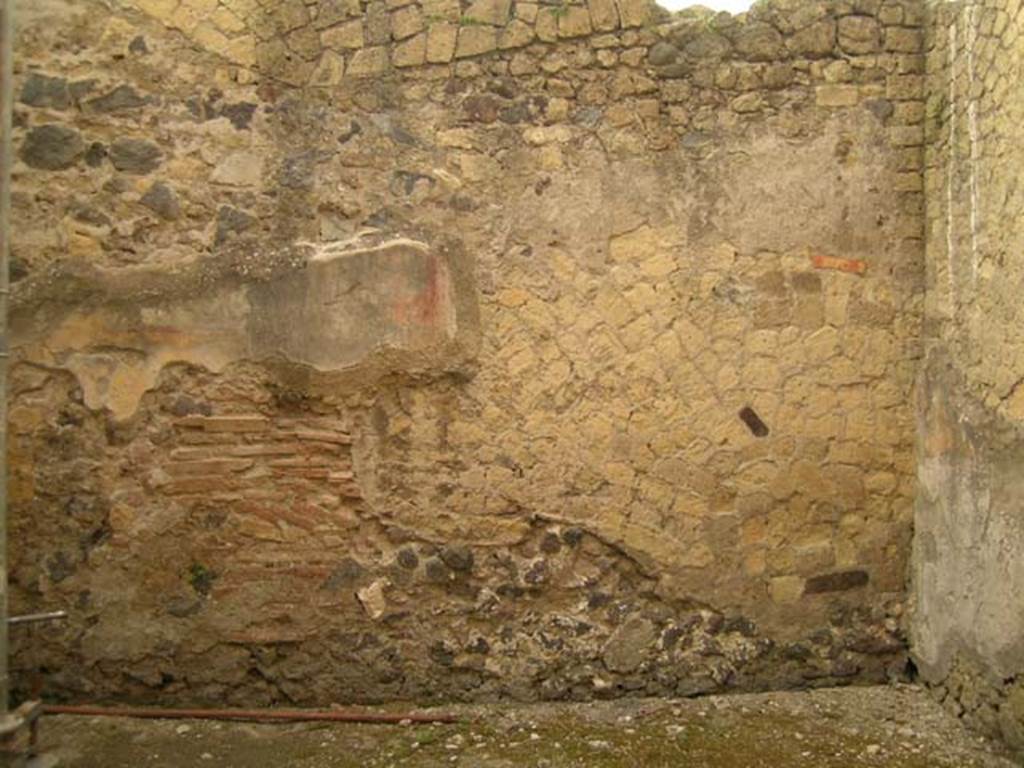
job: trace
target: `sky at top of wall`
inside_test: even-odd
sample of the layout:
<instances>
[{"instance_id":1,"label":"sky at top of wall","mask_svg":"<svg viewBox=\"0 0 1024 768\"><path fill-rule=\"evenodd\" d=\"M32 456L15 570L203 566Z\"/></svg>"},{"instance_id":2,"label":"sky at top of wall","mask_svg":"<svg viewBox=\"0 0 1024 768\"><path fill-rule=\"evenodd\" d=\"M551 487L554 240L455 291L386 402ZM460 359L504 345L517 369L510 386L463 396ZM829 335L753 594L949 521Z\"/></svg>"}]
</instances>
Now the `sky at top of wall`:
<instances>
[{"instance_id":1,"label":"sky at top of wall","mask_svg":"<svg viewBox=\"0 0 1024 768\"><path fill-rule=\"evenodd\" d=\"M752 0L701 0L699 3L692 0L657 0L659 5L668 10L673 12L697 5L709 8L715 11L726 11L732 14L737 14L748 10L752 4Z\"/></svg>"}]
</instances>

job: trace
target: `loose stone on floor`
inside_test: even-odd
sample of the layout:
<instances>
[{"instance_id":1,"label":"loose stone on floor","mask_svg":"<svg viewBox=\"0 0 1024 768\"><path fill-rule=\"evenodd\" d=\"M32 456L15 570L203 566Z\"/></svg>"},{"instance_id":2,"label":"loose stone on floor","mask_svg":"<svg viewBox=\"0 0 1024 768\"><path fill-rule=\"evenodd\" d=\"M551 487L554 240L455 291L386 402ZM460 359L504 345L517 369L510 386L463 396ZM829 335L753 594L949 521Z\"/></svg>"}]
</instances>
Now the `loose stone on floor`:
<instances>
[{"instance_id":1,"label":"loose stone on floor","mask_svg":"<svg viewBox=\"0 0 1024 768\"><path fill-rule=\"evenodd\" d=\"M326 724L264 725L202 721L147 721L111 718L51 717L44 722L43 745L67 768L142 766L156 768L285 766L292 768L364 768L462 766L466 768L654 768L672 766L700 768L1011 768L1015 765L994 746L970 734L919 687L900 685L712 697L680 700L639 699L584 703L466 705L448 708L466 719L458 725L398 726Z\"/></svg>"}]
</instances>

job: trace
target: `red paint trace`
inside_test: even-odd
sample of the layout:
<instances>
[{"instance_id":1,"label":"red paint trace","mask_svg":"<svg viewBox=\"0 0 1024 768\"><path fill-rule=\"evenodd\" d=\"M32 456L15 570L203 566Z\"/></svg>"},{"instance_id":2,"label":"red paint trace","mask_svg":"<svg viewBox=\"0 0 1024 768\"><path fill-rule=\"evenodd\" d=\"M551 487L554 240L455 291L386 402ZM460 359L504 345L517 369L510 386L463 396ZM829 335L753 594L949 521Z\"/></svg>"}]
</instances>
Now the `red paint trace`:
<instances>
[{"instance_id":1,"label":"red paint trace","mask_svg":"<svg viewBox=\"0 0 1024 768\"><path fill-rule=\"evenodd\" d=\"M814 267L820 269L830 269L860 275L865 275L867 268L867 262L860 259L850 259L819 254L815 254L811 256L811 260Z\"/></svg>"}]
</instances>

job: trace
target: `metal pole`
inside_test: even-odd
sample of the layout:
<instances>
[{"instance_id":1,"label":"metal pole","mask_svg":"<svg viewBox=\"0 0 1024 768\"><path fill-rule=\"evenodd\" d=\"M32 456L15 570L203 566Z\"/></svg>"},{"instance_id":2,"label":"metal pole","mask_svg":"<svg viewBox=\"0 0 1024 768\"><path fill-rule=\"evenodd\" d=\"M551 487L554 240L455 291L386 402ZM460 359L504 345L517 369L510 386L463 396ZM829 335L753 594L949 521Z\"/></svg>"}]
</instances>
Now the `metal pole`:
<instances>
[{"instance_id":1,"label":"metal pole","mask_svg":"<svg viewBox=\"0 0 1024 768\"><path fill-rule=\"evenodd\" d=\"M46 622L64 620L68 618L68 613L63 610L59 611L12 616L8 617L7 622L9 626L33 623Z\"/></svg>"},{"instance_id":2,"label":"metal pole","mask_svg":"<svg viewBox=\"0 0 1024 768\"><path fill-rule=\"evenodd\" d=\"M200 719L263 722L283 721L288 722L309 722L318 721L395 724L416 723L457 723L461 720L457 715L440 713L435 714L411 712L400 713L341 710L318 711L314 710L222 709L196 709L141 707L101 707L89 705L43 705L44 714L55 714L163 719Z\"/></svg>"},{"instance_id":3,"label":"metal pole","mask_svg":"<svg viewBox=\"0 0 1024 768\"><path fill-rule=\"evenodd\" d=\"M14 0L0 0L0 114L0 130L2 134L0 141L0 717L6 718L9 712L8 615L7 545L7 420L8 314L11 192L13 87L13 52Z\"/></svg>"}]
</instances>

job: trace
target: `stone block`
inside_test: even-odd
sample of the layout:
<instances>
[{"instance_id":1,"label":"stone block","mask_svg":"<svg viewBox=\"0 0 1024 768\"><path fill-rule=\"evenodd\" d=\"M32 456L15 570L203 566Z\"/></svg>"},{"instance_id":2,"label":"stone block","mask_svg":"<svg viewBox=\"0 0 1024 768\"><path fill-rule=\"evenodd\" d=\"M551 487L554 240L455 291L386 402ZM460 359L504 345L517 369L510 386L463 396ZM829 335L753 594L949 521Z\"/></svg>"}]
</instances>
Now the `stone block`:
<instances>
[{"instance_id":1,"label":"stone block","mask_svg":"<svg viewBox=\"0 0 1024 768\"><path fill-rule=\"evenodd\" d=\"M838 21L838 39L839 47L848 54L860 55L874 53L881 48L882 32L881 27L876 19L868 16L845 16Z\"/></svg>"},{"instance_id":2,"label":"stone block","mask_svg":"<svg viewBox=\"0 0 1024 768\"><path fill-rule=\"evenodd\" d=\"M590 15L586 7L573 5L565 6L558 18L558 36L562 38L569 38L589 35L592 31Z\"/></svg>"},{"instance_id":3,"label":"stone block","mask_svg":"<svg viewBox=\"0 0 1024 768\"><path fill-rule=\"evenodd\" d=\"M610 238L608 247L610 260L617 263L638 263L653 256L666 247L671 241L671 233L645 225L636 230Z\"/></svg>"},{"instance_id":4,"label":"stone block","mask_svg":"<svg viewBox=\"0 0 1024 768\"><path fill-rule=\"evenodd\" d=\"M310 85L323 87L339 85L343 79L345 71L345 64L344 57L340 54L329 50L324 52L316 68L310 78Z\"/></svg>"},{"instance_id":5,"label":"stone block","mask_svg":"<svg viewBox=\"0 0 1024 768\"><path fill-rule=\"evenodd\" d=\"M325 30L321 31L321 41L325 47L337 50L349 50L362 48L364 44L364 33L362 20L353 20Z\"/></svg>"},{"instance_id":6,"label":"stone block","mask_svg":"<svg viewBox=\"0 0 1024 768\"><path fill-rule=\"evenodd\" d=\"M364 16L365 30L365 35L367 43L372 46L380 46L385 45L391 40L391 16L385 3L378 0L373 0L367 4Z\"/></svg>"},{"instance_id":7,"label":"stone block","mask_svg":"<svg viewBox=\"0 0 1024 768\"><path fill-rule=\"evenodd\" d=\"M465 17L470 20L495 26L503 26L508 23L511 9L511 0L474 0L465 12Z\"/></svg>"},{"instance_id":8,"label":"stone block","mask_svg":"<svg viewBox=\"0 0 1024 768\"><path fill-rule=\"evenodd\" d=\"M427 41L427 33L422 33L410 39L396 45L392 55L392 62L396 68L411 67L421 65L426 61Z\"/></svg>"},{"instance_id":9,"label":"stone block","mask_svg":"<svg viewBox=\"0 0 1024 768\"><path fill-rule=\"evenodd\" d=\"M627 28L636 27L640 27L647 23L650 16L651 4L648 0L616 0L618 6L619 16L622 27Z\"/></svg>"},{"instance_id":10,"label":"stone block","mask_svg":"<svg viewBox=\"0 0 1024 768\"><path fill-rule=\"evenodd\" d=\"M535 30L538 38L544 42L555 42L558 38L558 17L554 9L546 7L539 9L535 26Z\"/></svg>"},{"instance_id":11,"label":"stone block","mask_svg":"<svg viewBox=\"0 0 1024 768\"><path fill-rule=\"evenodd\" d=\"M836 25L834 21L828 19L824 19L795 32L787 41L788 48L796 55L811 58L818 58L831 55L834 51L836 43Z\"/></svg>"},{"instance_id":12,"label":"stone block","mask_svg":"<svg viewBox=\"0 0 1024 768\"><path fill-rule=\"evenodd\" d=\"M803 595L804 587L804 579L798 576L781 576L772 578L769 585L769 593L773 602L779 604L788 604L798 602Z\"/></svg>"},{"instance_id":13,"label":"stone block","mask_svg":"<svg viewBox=\"0 0 1024 768\"><path fill-rule=\"evenodd\" d=\"M880 8L878 14L878 20L885 25L899 25L903 22L904 14L902 6L898 4L890 4L886 3Z\"/></svg>"},{"instance_id":14,"label":"stone block","mask_svg":"<svg viewBox=\"0 0 1024 768\"><path fill-rule=\"evenodd\" d=\"M851 107L857 105L860 99L858 87L854 85L836 84L818 86L815 90L815 100L817 105L822 107L833 108Z\"/></svg>"},{"instance_id":15,"label":"stone block","mask_svg":"<svg viewBox=\"0 0 1024 768\"><path fill-rule=\"evenodd\" d=\"M233 186L255 186L260 183L263 173L263 159L261 155L250 152L236 152L229 155L219 162L211 174L210 179L212 183Z\"/></svg>"},{"instance_id":16,"label":"stone block","mask_svg":"<svg viewBox=\"0 0 1024 768\"><path fill-rule=\"evenodd\" d=\"M476 56L491 52L497 49L497 32L493 27L476 25L463 25L458 30L458 37L455 52L455 58L464 58Z\"/></svg>"},{"instance_id":17,"label":"stone block","mask_svg":"<svg viewBox=\"0 0 1024 768\"><path fill-rule=\"evenodd\" d=\"M732 100L730 104L731 108L735 111L742 114L751 113L759 111L764 107L764 99L760 93L746 93Z\"/></svg>"},{"instance_id":18,"label":"stone block","mask_svg":"<svg viewBox=\"0 0 1024 768\"><path fill-rule=\"evenodd\" d=\"M440 22L458 23L462 13L459 0L422 0L421 4L424 15L431 25Z\"/></svg>"},{"instance_id":19,"label":"stone block","mask_svg":"<svg viewBox=\"0 0 1024 768\"><path fill-rule=\"evenodd\" d=\"M923 190L923 177L921 173L915 172L906 172L902 173L898 173L894 175L892 188L898 192L919 192Z\"/></svg>"},{"instance_id":20,"label":"stone block","mask_svg":"<svg viewBox=\"0 0 1024 768\"><path fill-rule=\"evenodd\" d=\"M515 9L515 17L528 24L533 24L536 20L539 8L537 4L532 2L517 2L514 7Z\"/></svg>"},{"instance_id":21,"label":"stone block","mask_svg":"<svg viewBox=\"0 0 1024 768\"><path fill-rule=\"evenodd\" d=\"M923 42L923 34L922 30L915 28L892 27L885 29L885 50L889 51L907 53L917 53L922 50Z\"/></svg>"},{"instance_id":22,"label":"stone block","mask_svg":"<svg viewBox=\"0 0 1024 768\"><path fill-rule=\"evenodd\" d=\"M617 29L619 25L618 11L614 0L588 0L587 6L589 10L592 26L595 31L611 31Z\"/></svg>"},{"instance_id":23,"label":"stone block","mask_svg":"<svg viewBox=\"0 0 1024 768\"><path fill-rule=\"evenodd\" d=\"M1024 754L1024 683L1017 682L1011 686L1004 700L999 706L999 729L1003 738L1010 747Z\"/></svg>"},{"instance_id":24,"label":"stone block","mask_svg":"<svg viewBox=\"0 0 1024 768\"><path fill-rule=\"evenodd\" d=\"M893 100L919 100L923 97L925 81L924 77L920 75L890 75L886 80L886 96Z\"/></svg>"},{"instance_id":25,"label":"stone block","mask_svg":"<svg viewBox=\"0 0 1024 768\"><path fill-rule=\"evenodd\" d=\"M396 11L391 14L391 25L392 35L395 40L403 40L424 30L425 26L423 15L418 6L406 6Z\"/></svg>"},{"instance_id":26,"label":"stone block","mask_svg":"<svg viewBox=\"0 0 1024 768\"><path fill-rule=\"evenodd\" d=\"M431 63L449 63L454 57L459 28L454 24L444 23L432 23L429 28L427 34L426 60Z\"/></svg>"},{"instance_id":27,"label":"stone block","mask_svg":"<svg viewBox=\"0 0 1024 768\"><path fill-rule=\"evenodd\" d=\"M773 27L767 23L751 21L742 26L735 40L736 49L741 56L752 61L769 61L782 58L785 51L781 34Z\"/></svg>"},{"instance_id":28,"label":"stone block","mask_svg":"<svg viewBox=\"0 0 1024 768\"><path fill-rule=\"evenodd\" d=\"M318 58L322 50L322 45L319 32L311 26L305 26L290 33L286 39L289 49L303 59L310 61Z\"/></svg>"},{"instance_id":29,"label":"stone block","mask_svg":"<svg viewBox=\"0 0 1024 768\"><path fill-rule=\"evenodd\" d=\"M386 72L390 65L388 49L384 46L362 48L356 51L348 63L347 76L357 77L377 75Z\"/></svg>"},{"instance_id":30,"label":"stone block","mask_svg":"<svg viewBox=\"0 0 1024 768\"><path fill-rule=\"evenodd\" d=\"M499 48L505 50L523 47L532 42L535 38L534 28L529 24L514 18L507 27L499 32Z\"/></svg>"},{"instance_id":31,"label":"stone block","mask_svg":"<svg viewBox=\"0 0 1024 768\"><path fill-rule=\"evenodd\" d=\"M904 147L919 146L923 144L924 140L924 134L922 126L894 126L889 129L890 142L896 147Z\"/></svg>"}]
</instances>

